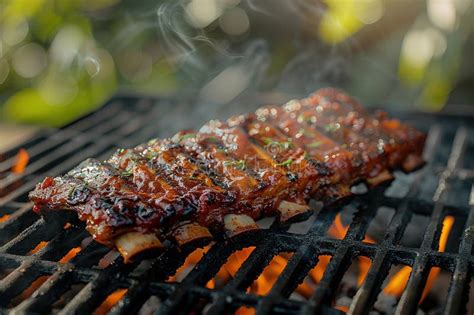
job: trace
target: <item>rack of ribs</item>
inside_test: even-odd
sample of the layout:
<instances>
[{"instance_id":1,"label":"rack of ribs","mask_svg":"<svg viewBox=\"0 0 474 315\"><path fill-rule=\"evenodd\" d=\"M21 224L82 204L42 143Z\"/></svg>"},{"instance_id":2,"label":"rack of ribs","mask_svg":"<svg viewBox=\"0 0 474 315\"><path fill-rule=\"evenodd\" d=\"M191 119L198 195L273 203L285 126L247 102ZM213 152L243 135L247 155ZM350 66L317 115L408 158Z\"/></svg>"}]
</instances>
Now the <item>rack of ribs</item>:
<instances>
[{"instance_id":1,"label":"rack of ribs","mask_svg":"<svg viewBox=\"0 0 474 315\"><path fill-rule=\"evenodd\" d=\"M211 120L197 131L189 130L180 132L168 139L155 139L130 149L120 149L106 161L88 159L63 176L46 178L29 194L36 212L41 213L50 210L74 210L96 241L117 249L127 262L137 254L147 250L164 248L166 244L184 245L211 240L221 234L231 237L259 228L255 221L263 217L276 216L282 222L301 220L311 211L307 203L312 198L327 204L351 196L351 185L364 181L370 188L393 179L392 172L398 168L408 173L423 165L422 152L425 139L424 134L396 119L390 119L385 112L369 113L356 101L339 90L328 88L318 91L305 99L291 101L282 106L263 106L253 113L232 117L225 121Z\"/></svg>"}]
</instances>

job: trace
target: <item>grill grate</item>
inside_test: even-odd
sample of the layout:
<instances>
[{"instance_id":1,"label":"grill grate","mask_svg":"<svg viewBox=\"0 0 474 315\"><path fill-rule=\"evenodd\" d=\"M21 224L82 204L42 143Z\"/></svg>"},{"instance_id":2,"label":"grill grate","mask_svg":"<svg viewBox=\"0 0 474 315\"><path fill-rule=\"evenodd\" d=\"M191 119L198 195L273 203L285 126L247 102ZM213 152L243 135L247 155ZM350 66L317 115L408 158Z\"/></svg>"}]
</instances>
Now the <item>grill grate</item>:
<instances>
[{"instance_id":1,"label":"grill grate","mask_svg":"<svg viewBox=\"0 0 474 315\"><path fill-rule=\"evenodd\" d=\"M0 311L14 310L20 312L75 314L93 312L112 292L126 288L125 296L111 310L112 314L136 313L152 299L159 307L159 314L203 312L210 314L232 313L241 306L253 307L257 313L306 314L315 313L336 314L343 313L332 306L339 284L353 261L362 255L371 259L372 263L364 282L353 298L349 313L364 314L371 311L391 267L398 264L413 266L413 271L395 312L400 314L415 313L431 268L438 267L451 273L451 281L443 311L446 315L465 313L474 265L472 244L474 236L474 195L470 192L474 181L474 144L472 118L435 115L412 115L413 123L430 132L424 153L429 165L414 174L399 174L389 188L383 187L359 194L345 203L322 208L315 206L315 220L305 234L291 232L291 225L272 224L269 228L215 243L180 283L166 282L194 249L167 249L157 257L126 264L115 253L93 241L73 214L55 213L45 219L35 216L27 199L27 194L46 174L53 175L65 172L87 157L105 158L118 147L129 147L156 136L167 136L182 128L197 127L209 117L197 107L166 100L126 97L115 99L99 110L60 130L44 130L28 141L0 155L0 214L9 214L8 218L0 222ZM259 296L245 292L274 256L284 252L291 252L292 256L267 295ZM205 287L232 253L251 246L255 248L232 279L223 288L212 290ZM320 255L330 255L331 259L322 278L311 297L305 302L288 298L317 263ZM374 245L363 241L369 226L382 206L397 210L380 241ZM420 247L414 248L402 245L400 241L414 214L430 219ZM460 227L460 244L445 252L439 252L437 247L445 215L453 216ZM327 231L339 212L349 207L356 209L344 239L335 239L327 236ZM24 173L17 175L9 173L16 152L24 147L30 155L30 162ZM22 296L34 281L44 281L30 296ZM68 262L58 262L74 248L81 248ZM47 245L31 252L42 240Z\"/></svg>"}]
</instances>

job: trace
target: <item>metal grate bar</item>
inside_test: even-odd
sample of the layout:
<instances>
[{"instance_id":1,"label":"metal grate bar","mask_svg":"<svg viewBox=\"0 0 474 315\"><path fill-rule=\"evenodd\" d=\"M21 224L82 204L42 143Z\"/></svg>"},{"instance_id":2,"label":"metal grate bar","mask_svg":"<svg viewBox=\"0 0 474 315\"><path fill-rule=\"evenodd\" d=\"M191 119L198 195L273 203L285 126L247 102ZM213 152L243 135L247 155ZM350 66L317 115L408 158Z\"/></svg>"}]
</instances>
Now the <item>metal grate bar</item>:
<instances>
[{"instance_id":1,"label":"metal grate bar","mask_svg":"<svg viewBox=\"0 0 474 315\"><path fill-rule=\"evenodd\" d=\"M25 260L16 270L3 279L0 283L0 306L7 307L12 298L18 295L22 292L36 279L43 274L37 271L33 264L32 260Z\"/></svg>"},{"instance_id":2,"label":"metal grate bar","mask_svg":"<svg viewBox=\"0 0 474 315\"><path fill-rule=\"evenodd\" d=\"M415 312L429 272L429 265L428 256L423 254L431 251L436 240L436 234L440 232L440 226L442 222L443 204L443 195L449 190L449 179L454 170L458 167L467 142L467 131L463 127L457 130L453 145L448 162L447 169L441 174L437 189L433 198L436 203L435 207L421 245L421 254L416 257L411 274L404 292L401 298L396 311L397 314L406 314Z\"/></svg>"},{"instance_id":3,"label":"metal grate bar","mask_svg":"<svg viewBox=\"0 0 474 315\"><path fill-rule=\"evenodd\" d=\"M26 205L21 207L10 216L9 219L2 223L0 223L0 252L2 251L1 246L9 240L17 236L19 232L32 225L36 221L38 220L38 216L31 211L31 205Z\"/></svg>"},{"instance_id":4,"label":"metal grate bar","mask_svg":"<svg viewBox=\"0 0 474 315\"><path fill-rule=\"evenodd\" d=\"M18 175L13 174L0 182L0 189L3 189L21 179L38 171L54 161L51 157L56 157L57 161L62 157L74 152L77 152L78 148L94 139L91 135L83 134L66 134L61 137L65 144L52 150L49 150L48 155L33 162L28 165L24 172ZM118 116L117 120L99 125L93 128L100 134L108 132L118 128L131 118L125 113L123 113ZM48 143L50 146L51 141ZM54 137L52 141L55 141Z\"/></svg>"},{"instance_id":5,"label":"metal grate bar","mask_svg":"<svg viewBox=\"0 0 474 315\"><path fill-rule=\"evenodd\" d=\"M395 214L390 223L379 250L377 250L370 269L363 284L354 297L349 310L349 314L364 314L369 312L377 297L384 279L387 276L391 266L390 247L398 243L404 232L407 224L410 220L412 215L407 201L418 194L424 173L428 172L429 164L416 176L410 188L406 199L399 205ZM431 162L437 144L441 135L441 128L438 126L433 126L428 135L424 152L424 157L428 164Z\"/></svg>"},{"instance_id":6,"label":"metal grate bar","mask_svg":"<svg viewBox=\"0 0 474 315\"><path fill-rule=\"evenodd\" d=\"M147 285L149 284L138 281L132 284L128 290L127 293L120 302L112 308L108 315L116 315L136 313L141 305L147 301L148 295L143 293L148 291Z\"/></svg>"},{"instance_id":7,"label":"metal grate bar","mask_svg":"<svg viewBox=\"0 0 474 315\"><path fill-rule=\"evenodd\" d=\"M52 152L47 156L28 166L25 172L21 176L17 177L18 180L23 178L27 175L32 175L37 171L49 165L53 165L54 161L61 160L69 154L78 153L67 158L65 162L52 166L48 171L49 176L56 175L65 172L78 164L85 159L91 156L96 156L111 147L123 137L137 131L143 123L143 119L139 117L130 120L130 115L124 113L119 116L118 120L112 124L102 125L94 130L91 135L81 134L75 139L66 139L72 142ZM45 175L39 175L29 179L28 182L4 197L0 198L0 207L11 201L16 199L20 196L25 195L34 188L34 187ZM112 135L103 136L96 142L96 137L92 135L97 133L110 131L116 129ZM51 160L51 156L56 157ZM7 184L11 184L9 179Z\"/></svg>"},{"instance_id":8,"label":"metal grate bar","mask_svg":"<svg viewBox=\"0 0 474 315\"><path fill-rule=\"evenodd\" d=\"M365 281L353 299L349 314L364 314L371 311L385 277L394 263L414 266L410 284L413 290L422 288L428 270L432 265L454 272L444 313L454 315L464 309L474 263L470 225L474 224L473 208L460 204L445 205L458 180L470 180L474 173L471 160L460 166L467 137L471 127L460 128L457 132L450 158L445 154L452 143L453 126L458 126L460 121L471 123L469 118L449 119L444 116L422 115L417 121L420 125L431 126L424 156L431 163L416 175L405 175L407 183L411 183L408 196L398 197L387 196L383 187L316 211L315 220L304 234L292 233L289 224L281 224L276 220L269 229L257 231L228 240L220 240L210 246L209 250L180 283L163 282L178 269L195 247L178 249L171 247L162 252L159 256L126 264L115 252L91 240L80 224L66 214L40 219L31 211L31 204L26 202L27 192L46 175L54 175L65 172L89 156L105 159L118 147L130 147L156 136L167 136L179 129L198 125L207 116L192 106L176 105L175 101L126 98L119 98L81 120L59 130L49 130L39 133L29 141L4 154L0 166L2 172L0 205L9 218L0 224L0 277L0 313L11 310L18 313L58 311L62 314L92 313L108 295L118 289L128 289L124 298L111 309L110 314L126 314L138 312L151 295L159 297L161 307L157 312L164 314L205 312L209 314L226 314L236 310L243 305L254 308L258 314L289 314L310 313L339 314L343 312L331 308L334 295L349 265L359 256L370 257L372 264ZM459 251L441 253L433 250L440 235L440 226L444 214L467 220ZM291 252L292 256L266 296L259 296L246 291L275 256L283 252ZM288 298L315 265L320 255L332 256L323 278L309 301L295 301ZM232 253L250 246L256 247L240 267L235 276L221 288L210 290L204 286L218 272ZM413 214L431 218L421 248L410 248L398 244ZM385 230L385 238L375 245L362 241L380 206L397 210ZM336 239L326 235L337 214L346 206L356 210L344 239ZM8 173L19 148L25 148L30 156L30 163L23 174L14 176ZM37 278L42 276L50 277L31 296L22 301L15 298L17 306L8 305L11 299L17 296ZM420 292L400 301L399 310L416 310ZM80 245L82 249L66 264L58 262L68 251ZM435 188L430 183L439 184L434 202L420 197ZM40 241L48 241L47 245L32 255L28 253ZM79 293L73 296L63 297L77 283ZM60 297L62 303L59 310L51 304ZM433 176L438 173L443 174L437 183ZM66 229L62 228L65 222L74 223ZM106 266L107 257L114 261ZM127 106L134 101L135 106Z\"/></svg>"},{"instance_id":9,"label":"metal grate bar","mask_svg":"<svg viewBox=\"0 0 474 315\"><path fill-rule=\"evenodd\" d=\"M456 259L456 264L451 282L444 313L453 315L467 312L466 311L467 295L469 288L470 276L468 258L472 250L472 243L474 235L474 184L471 189L470 200L471 209L466 221L463 236L459 248L459 252L462 256Z\"/></svg>"},{"instance_id":10,"label":"metal grate bar","mask_svg":"<svg viewBox=\"0 0 474 315\"><path fill-rule=\"evenodd\" d=\"M89 314L93 312L102 300L106 295L104 291L108 290L109 284L111 279L104 275L103 275L90 280L88 284L58 313L62 315L77 314Z\"/></svg>"},{"instance_id":11,"label":"metal grate bar","mask_svg":"<svg viewBox=\"0 0 474 315\"><path fill-rule=\"evenodd\" d=\"M52 275L37 289L35 293L12 310L13 313L42 313L50 312L51 301L55 301L63 293L67 290L72 275L73 267L71 266L65 266Z\"/></svg>"},{"instance_id":12,"label":"metal grate bar","mask_svg":"<svg viewBox=\"0 0 474 315\"><path fill-rule=\"evenodd\" d=\"M24 255L28 253L28 251L32 249L31 245L31 239L39 241L44 240L49 240L55 235L57 230L61 230L65 223L68 221L69 217L65 215L61 216L54 215L54 220L48 220L48 223L42 218L36 222L28 228L24 230L17 236L0 248L0 252L5 252Z\"/></svg>"}]
</instances>

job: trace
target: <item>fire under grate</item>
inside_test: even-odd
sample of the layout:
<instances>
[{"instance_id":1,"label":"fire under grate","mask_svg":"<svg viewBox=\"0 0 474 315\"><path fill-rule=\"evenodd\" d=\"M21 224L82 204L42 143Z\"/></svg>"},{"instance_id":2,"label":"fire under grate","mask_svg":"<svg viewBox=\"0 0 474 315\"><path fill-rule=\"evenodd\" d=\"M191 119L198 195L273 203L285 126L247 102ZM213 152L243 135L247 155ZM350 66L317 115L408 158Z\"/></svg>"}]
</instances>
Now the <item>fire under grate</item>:
<instances>
[{"instance_id":1,"label":"fire under grate","mask_svg":"<svg viewBox=\"0 0 474 315\"><path fill-rule=\"evenodd\" d=\"M196 313L219 314L255 312L259 314L339 314L343 313L364 314L376 310L375 305L391 268L395 265L411 266L412 270L406 286L393 309L398 314L416 313L431 270L436 267L449 273L451 278L445 301L437 310L445 314L466 314L474 267L473 244L474 234L474 195L471 191L474 183L474 118L443 115L410 114L408 121L429 133L424 155L429 164L413 174L397 174L397 179L389 185L365 192L361 187L353 198L345 203L323 207L314 204L315 213L303 231L294 232L295 225L283 225L273 222L266 228L230 239L224 239L206 246L206 252L180 281L167 281L196 249L192 248L177 249L170 247L159 255L125 264L116 253L94 242L73 214L56 213L44 220L33 213L26 194L45 176L63 173L88 157L106 158L118 147L130 147L151 138L168 136L182 128L197 127L210 117L196 107L169 100L124 97L113 100L99 110L59 130L43 130L31 139L0 155L0 312L77 314L108 311L112 314L158 314ZM343 309L335 305L340 285L351 264L361 256L370 259L371 263L363 282L350 296L350 303ZM255 294L247 290L275 257L283 253L292 253L266 295ZM233 253L249 247L253 248L231 279L215 290L207 286ZM325 254L331 257L322 276L306 299L294 299L292 295ZM364 241L370 225L382 207L393 209L394 214L375 243ZM401 240L414 216L419 216L428 220L418 247L403 246ZM459 232L452 231L454 244L445 251L438 250L443 222L447 216L453 217ZM341 239L328 236L328 230L348 208L354 209L347 231ZM9 172L21 147L29 153L29 164L21 175Z\"/></svg>"}]
</instances>

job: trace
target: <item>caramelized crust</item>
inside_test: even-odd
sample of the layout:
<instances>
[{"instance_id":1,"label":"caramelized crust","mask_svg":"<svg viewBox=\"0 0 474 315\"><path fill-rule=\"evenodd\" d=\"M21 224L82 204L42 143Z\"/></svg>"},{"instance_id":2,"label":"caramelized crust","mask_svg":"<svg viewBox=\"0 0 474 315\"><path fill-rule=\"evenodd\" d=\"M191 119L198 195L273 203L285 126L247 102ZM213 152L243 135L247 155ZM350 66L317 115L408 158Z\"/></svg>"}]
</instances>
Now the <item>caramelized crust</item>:
<instances>
[{"instance_id":1,"label":"caramelized crust","mask_svg":"<svg viewBox=\"0 0 474 315\"><path fill-rule=\"evenodd\" d=\"M395 169L410 171L423 164L421 157L425 136L420 132L381 112L370 114L352 98L335 89L323 89L300 101L292 101L283 106L265 106L250 114L230 118L226 122L215 120L208 122L198 131L183 131L168 139L155 139L131 149L120 149L105 162L88 159L65 175L54 178L48 177L30 193L30 199L35 203L34 210L74 210L87 225L87 229L97 241L118 248L127 261L142 250L161 248L167 239L172 239L180 245L209 238L225 230L228 235L236 235L258 228L254 220L267 216L277 215L281 221L291 220L308 212L307 203L311 197L327 203L349 195L351 185L364 179L372 186L391 179L391 171Z\"/></svg>"}]
</instances>

